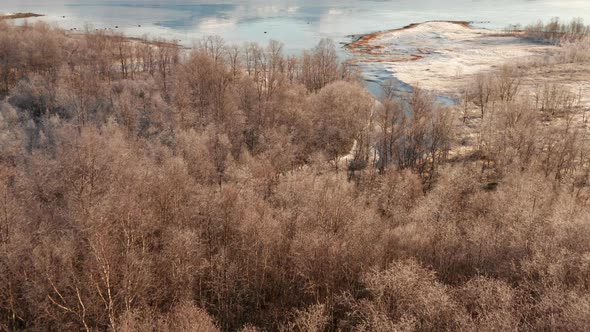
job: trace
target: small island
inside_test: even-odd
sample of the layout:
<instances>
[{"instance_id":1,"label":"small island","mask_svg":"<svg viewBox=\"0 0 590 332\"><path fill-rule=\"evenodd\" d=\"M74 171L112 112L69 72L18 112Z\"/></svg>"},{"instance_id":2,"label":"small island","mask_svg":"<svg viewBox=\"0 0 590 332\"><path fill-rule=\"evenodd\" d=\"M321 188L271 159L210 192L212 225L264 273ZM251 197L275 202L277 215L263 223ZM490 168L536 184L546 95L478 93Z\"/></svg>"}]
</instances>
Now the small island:
<instances>
[{"instance_id":1,"label":"small island","mask_svg":"<svg viewBox=\"0 0 590 332\"><path fill-rule=\"evenodd\" d=\"M41 17L45 15L34 13L27 12L29 13L0 13L0 20L19 19L29 18L36 17Z\"/></svg>"}]
</instances>

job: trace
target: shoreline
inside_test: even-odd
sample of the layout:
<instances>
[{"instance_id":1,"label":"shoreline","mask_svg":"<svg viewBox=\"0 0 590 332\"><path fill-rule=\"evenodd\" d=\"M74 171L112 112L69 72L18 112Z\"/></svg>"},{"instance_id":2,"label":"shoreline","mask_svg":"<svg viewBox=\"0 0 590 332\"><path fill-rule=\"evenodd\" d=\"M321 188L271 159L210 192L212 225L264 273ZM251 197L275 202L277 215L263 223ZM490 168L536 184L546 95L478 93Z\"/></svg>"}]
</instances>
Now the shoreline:
<instances>
[{"instance_id":1,"label":"shoreline","mask_svg":"<svg viewBox=\"0 0 590 332\"><path fill-rule=\"evenodd\" d=\"M60 28L68 35L75 38L89 34L98 34L102 32L107 32L103 36L112 39L122 39L128 42L136 42L157 47L177 47L180 49L191 49L180 44L178 40L170 40L163 38L153 37L151 39L149 35L141 36L131 36L127 35L123 32L118 32L111 29L96 29L93 31L85 31L73 29ZM45 14L29 13L9 13L0 13L0 21L5 20L11 20L31 18L41 17L45 17Z\"/></svg>"},{"instance_id":2,"label":"shoreline","mask_svg":"<svg viewBox=\"0 0 590 332\"><path fill-rule=\"evenodd\" d=\"M472 21L463 21L441 20L431 20L418 23L412 23L403 27L399 28L377 31L369 33L358 35L351 35L351 37L357 38L351 42L344 45L343 47L353 53L360 52L371 52L365 48L368 43L384 35L397 32L402 31L413 29L421 25L428 23L447 23L459 25L468 28L472 28L472 24L477 23Z\"/></svg>"},{"instance_id":3,"label":"shoreline","mask_svg":"<svg viewBox=\"0 0 590 332\"><path fill-rule=\"evenodd\" d=\"M369 33L346 45L345 49L353 56L348 63L359 68L368 80L373 76L383 77L383 73L387 72L392 77L414 87L419 86L424 89L449 97L456 97L474 75L480 72L490 71L506 63L518 62L540 56L552 56L558 47L550 45L536 43L513 34L503 33L499 30L492 30L472 27L479 22L457 21L429 21L421 23L414 23L401 28Z\"/></svg>"},{"instance_id":4,"label":"shoreline","mask_svg":"<svg viewBox=\"0 0 590 332\"><path fill-rule=\"evenodd\" d=\"M29 12L27 13L1 13L0 16L0 20L4 20L21 19L38 17L42 17L46 15L34 13Z\"/></svg>"}]
</instances>

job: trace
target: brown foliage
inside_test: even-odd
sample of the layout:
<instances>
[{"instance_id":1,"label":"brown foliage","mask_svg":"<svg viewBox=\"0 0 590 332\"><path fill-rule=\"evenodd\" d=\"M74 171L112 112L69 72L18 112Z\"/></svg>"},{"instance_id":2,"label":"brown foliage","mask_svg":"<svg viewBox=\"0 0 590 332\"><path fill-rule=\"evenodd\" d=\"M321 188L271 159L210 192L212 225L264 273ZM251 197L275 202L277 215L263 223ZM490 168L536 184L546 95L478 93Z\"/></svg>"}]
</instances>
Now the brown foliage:
<instances>
[{"instance_id":1,"label":"brown foliage","mask_svg":"<svg viewBox=\"0 0 590 332\"><path fill-rule=\"evenodd\" d=\"M181 56L177 46L163 41L132 40L100 31L74 36L44 25L16 26L0 21L0 72L5 99L0 104L0 330L238 331L424 331L589 330L590 244L587 142L577 99L562 86L548 84L527 95L521 85L519 72L507 67L490 75L472 99L482 113L476 159L452 163L446 155L453 149L453 114L420 88L403 98L390 94L380 105L335 61L333 44L327 41L300 57L284 57L279 43L233 47L214 37L203 40L192 53ZM354 178L332 166L349 153L356 163ZM36 42L46 49L46 56L33 49ZM373 157L376 169L368 166Z\"/></svg>"}]
</instances>

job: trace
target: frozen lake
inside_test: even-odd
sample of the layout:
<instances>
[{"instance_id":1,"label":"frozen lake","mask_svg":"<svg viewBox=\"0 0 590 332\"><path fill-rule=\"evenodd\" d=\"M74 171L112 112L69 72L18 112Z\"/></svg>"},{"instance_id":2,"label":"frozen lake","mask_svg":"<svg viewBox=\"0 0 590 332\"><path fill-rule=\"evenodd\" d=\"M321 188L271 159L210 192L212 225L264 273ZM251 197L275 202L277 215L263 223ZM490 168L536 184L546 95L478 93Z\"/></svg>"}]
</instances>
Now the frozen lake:
<instances>
[{"instance_id":1,"label":"frozen lake","mask_svg":"<svg viewBox=\"0 0 590 332\"><path fill-rule=\"evenodd\" d=\"M432 20L458 20L490 22L479 25L491 28L503 28L512 23L528 24L538 19L547 20L557 15L566 21L579 16L590 24L590 3L586 0L416 0L267 0L173 0L169 1L143 0L121 0L113 1L91 0L2 0L0 6L0 12L33 12L48 15L41 19L56 22L64 28L83 28L87 23L97 28L114 28L133 36L151 35L180 40L186 46L192 45L192 41L206 35L218 34L231 43L254 41L265 43L271 38L283 42L288 53L295 53L304 48L310 48L325 36L339 42L350 41L349 35L401 27L411 23Z\"/></svg>"}]
</instances>

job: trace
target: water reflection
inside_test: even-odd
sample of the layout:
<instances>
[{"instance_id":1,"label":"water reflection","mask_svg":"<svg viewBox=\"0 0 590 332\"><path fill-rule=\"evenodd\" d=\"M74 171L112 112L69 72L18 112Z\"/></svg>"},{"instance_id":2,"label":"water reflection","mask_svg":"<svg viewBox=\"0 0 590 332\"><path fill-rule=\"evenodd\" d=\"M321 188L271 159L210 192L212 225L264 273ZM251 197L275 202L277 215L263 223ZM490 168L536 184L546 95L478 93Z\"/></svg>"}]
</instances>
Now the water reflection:
<instances>
[{"instance_id":1,"label":"water reflection","mask_svg":"<svg viewBox=\"0 0 590 332\"><path fill-rule=\"evenodd\" d=\"M586 0L401 0L175 0L124 0L112 1L90 0L5 0L0 3L0 12L35 12L48 15L38 19L54 22L67 29L75 28L79 30L89 23L98 28L109 28L134 36L159 36L179 41L186 46L192 46L193 41L208 35L220 35L229 43L258 42L264 44L273 39L284 43L286 53L295 54L318 43L321 38L333 38L338 44L351 41L350 35L401 27L411 23L433 20L461 20L490 22L482 26L489 28L502 28L514 23L529 23L539 19L548 20L556 15L566 20L576 17L581 17L590 24L590 7ZM370 68L362 68L369 82L369 88L376 89L377 83L393 75L381 66L376 65ZM341 49L340 56L346 58L347 54Z\"/></svg>"},{"instance_id":2,"label":"water reflection","mask_svg":"<svg viewBox=\"0 0 590 332\"><path fill-rule=\"evenodd\" d=\"M49 15L44 19L56 22L66 28L82 28L86 22L98 28L112 28L117 25L121 31L134 35L152 34L181 40L189 47L193 40L209 34L219 34L230 42L258 41L264 43L273 38L285 43L288 53L311 47L323 37L330 37L339 42L347 41L347 35L399 27L410 23L428 20L450 20L491 21L486 27L503 27L515 22L526 23L539 19L548 19L553 16L560 16L565 19L581 17L590 22L590 7L585 0L539 0L535 1L525 0L450 0L446 1L432 0L274 0L167 0L134 0L112 1L90 0L10 0L0 3L0 11L21 12L37 12Z\"/></svg>"}]
</instances>

